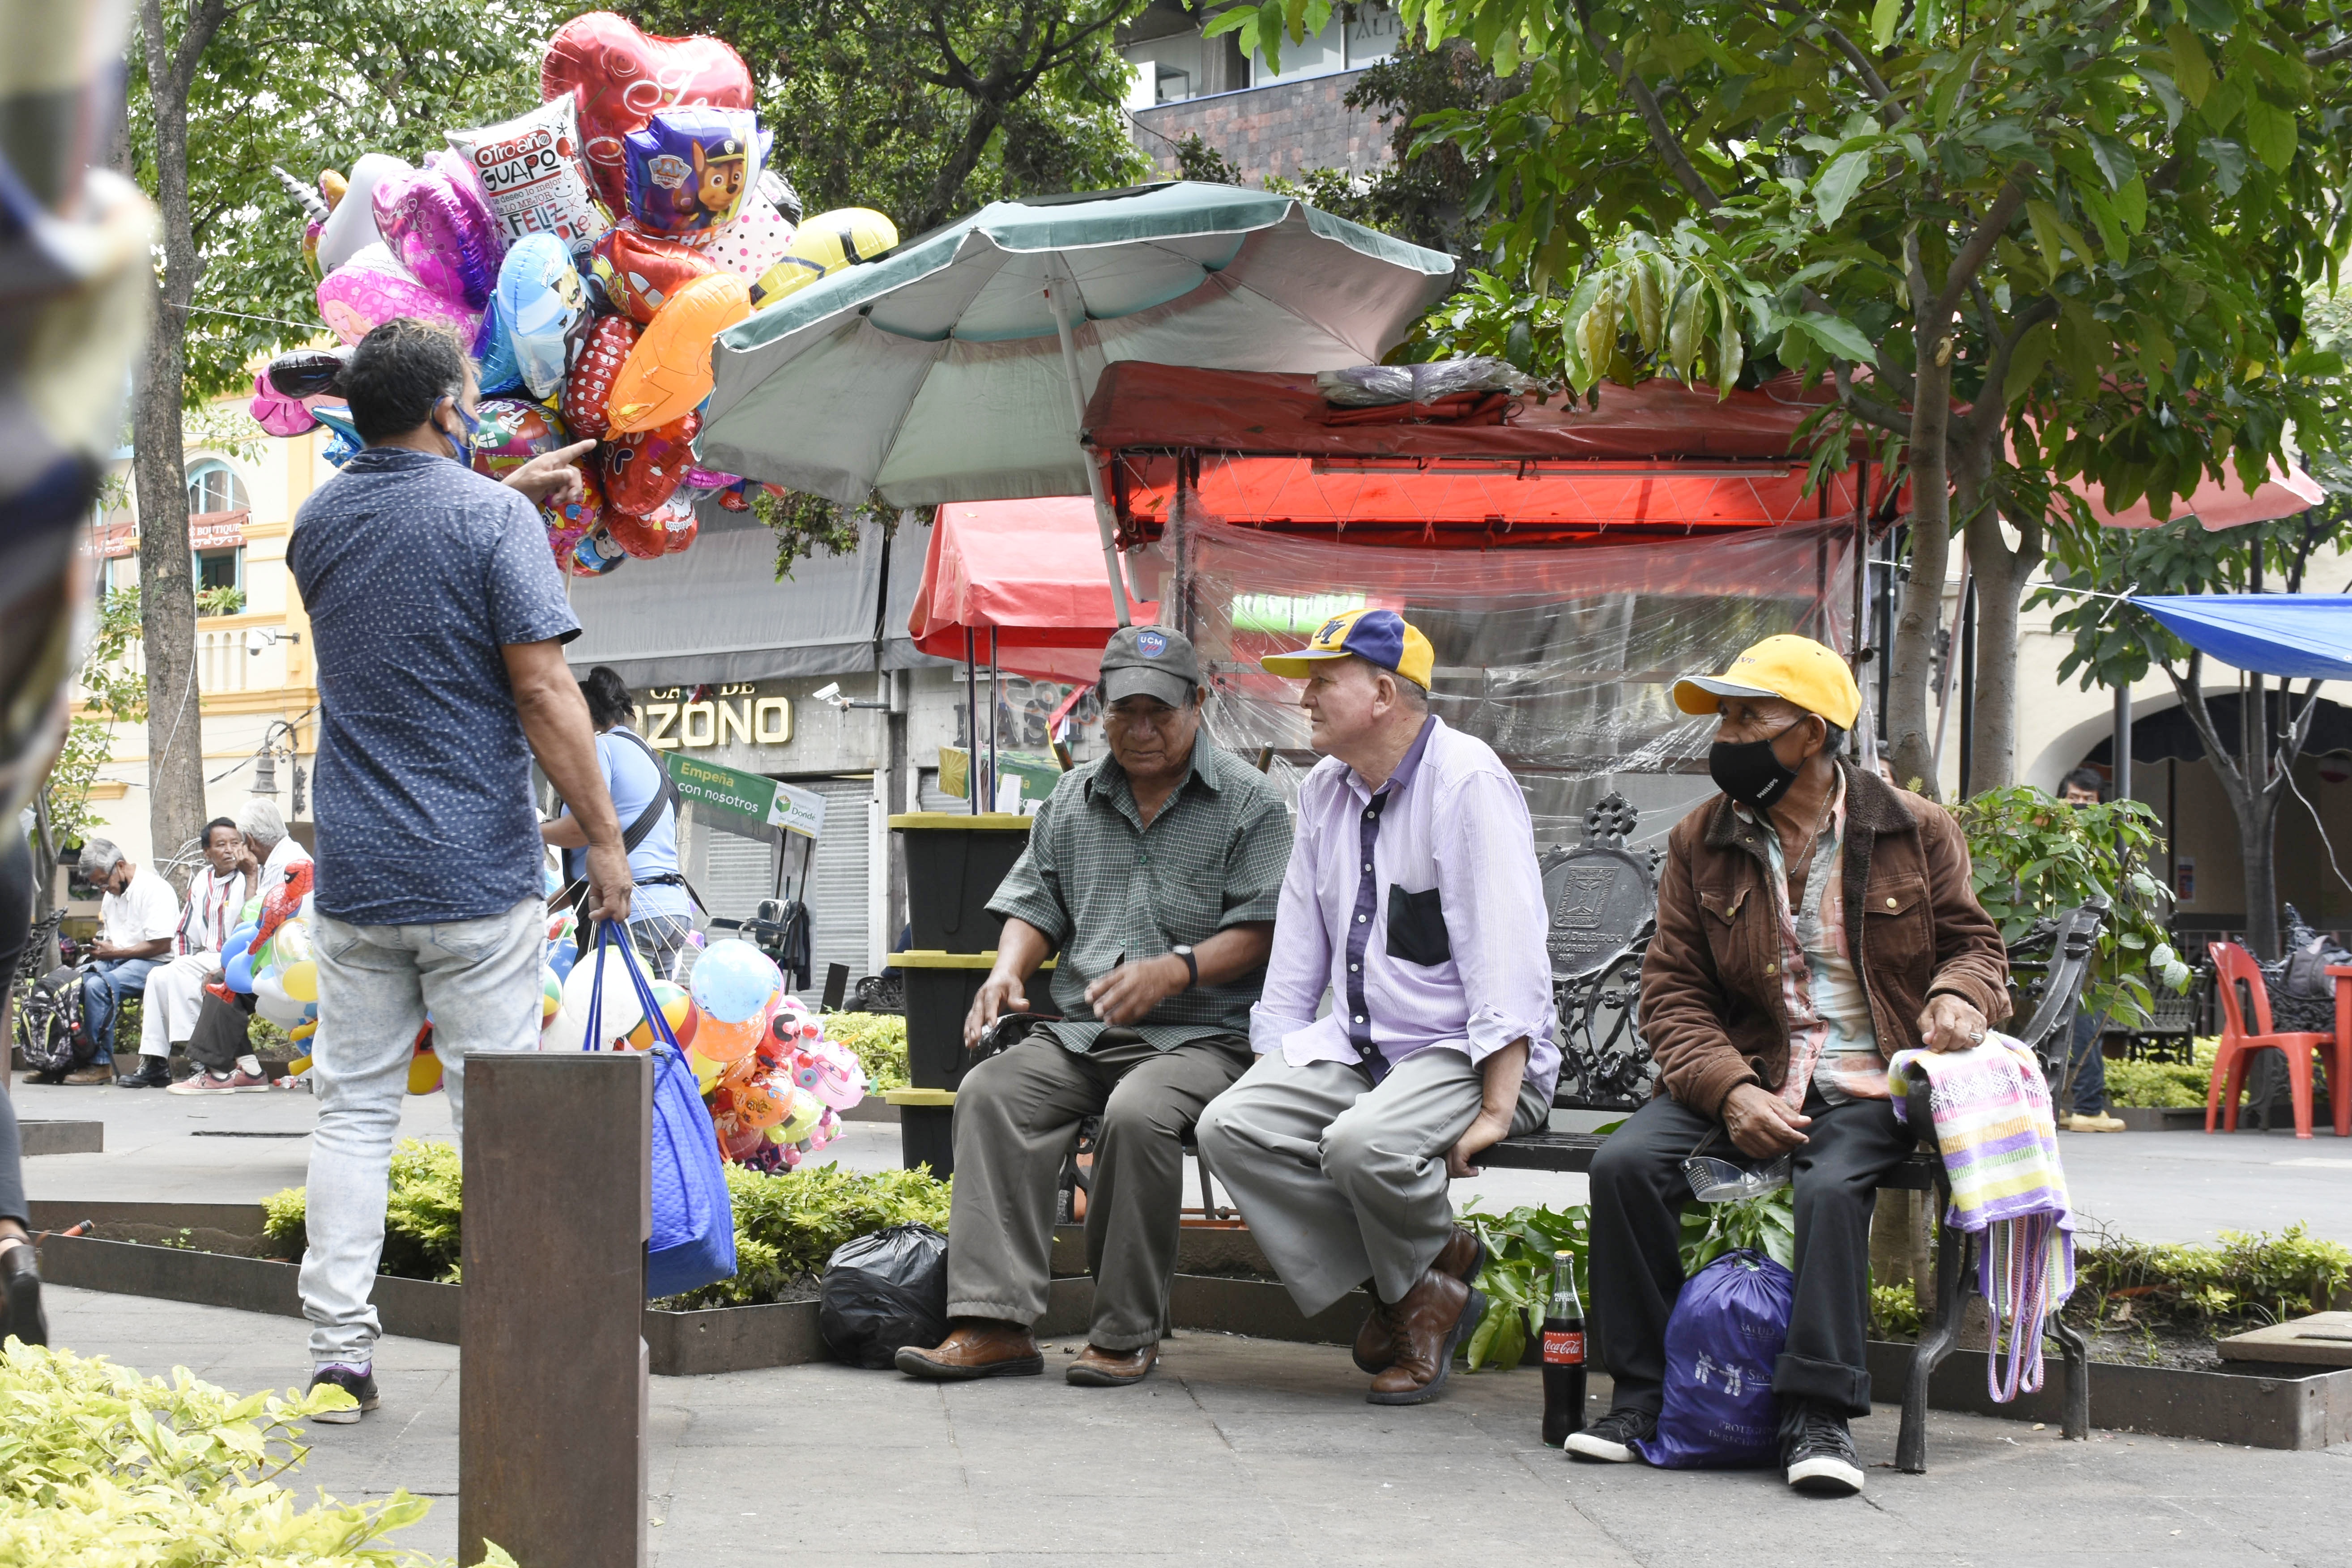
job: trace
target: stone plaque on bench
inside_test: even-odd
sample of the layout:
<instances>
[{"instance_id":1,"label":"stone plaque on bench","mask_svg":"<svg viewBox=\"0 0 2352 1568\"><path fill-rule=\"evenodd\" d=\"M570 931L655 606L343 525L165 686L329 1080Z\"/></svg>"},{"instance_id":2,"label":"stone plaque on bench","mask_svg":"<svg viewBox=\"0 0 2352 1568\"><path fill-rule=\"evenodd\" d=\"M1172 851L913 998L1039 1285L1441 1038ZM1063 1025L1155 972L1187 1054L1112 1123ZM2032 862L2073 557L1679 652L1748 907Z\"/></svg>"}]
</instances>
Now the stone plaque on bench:
<instances>
[{"instance_id":1,"label":"stone plaque on bench","mask_svg":"<svg viewBox=\"0 0 2352 1568\"><path fill-rule=\"evenodd\" d=\"M1592 973L1625 949L1654 915L1655 898L1646 866L1627 850L1587 845L1567 853L1544 871L1544 887L1549 916L1548 945L1555 979L1564 981Z\"/></svg>"}]
</instances>

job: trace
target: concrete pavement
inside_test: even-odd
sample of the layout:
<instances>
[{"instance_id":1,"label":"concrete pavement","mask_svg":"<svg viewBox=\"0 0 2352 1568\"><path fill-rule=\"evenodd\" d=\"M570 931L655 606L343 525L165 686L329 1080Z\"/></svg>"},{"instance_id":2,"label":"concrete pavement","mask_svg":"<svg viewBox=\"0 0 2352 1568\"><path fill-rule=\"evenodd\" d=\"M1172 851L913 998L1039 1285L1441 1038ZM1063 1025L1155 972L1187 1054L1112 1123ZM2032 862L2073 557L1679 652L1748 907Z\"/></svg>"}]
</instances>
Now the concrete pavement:
<instances>
[{"instance_id":1,"label":"concrete pavement","mask_svg":"<svg viewBox=\"0 0 2352 1568\"><path fill-rule=\"evenodd\" d=\"M1792 1496L1771 1472L1700 1473L1574 1465L1536 1443L1541 1385L1532 1371L1457 1376L1438 1403L1412 1410L1372 1408L1344 1350L1189 1333L1168 1342L1160 1372L1133 1390L1077 1390L1049 1377L943 1386L826 1364L653 1383L651 1545L657 1568L767 1565L1150 1568L1189 1563L1246 1562L1254 1568L1347 1568L1527 1561L1645 1568L1820 1568L1821 1563L1902 1563L1906 1568L2338 1568L2352 1539L2352 1447L2300 1455L2105 1433L2082 1445L2018 1424L1937 1412L1926 1477L1891 1469L1897 1416L1891 1405L1855 1426L1869 1483L1862 1500L1829 1503ZM404 1488L436 1499L433 1513L399 1542L446 1555L456 1549L457 1349L391 1339L377 1350L383 1408L355 1427L313 1426L314 1455L294 1482L351 1501ZM161 1374L177 1363L237 1392L298 1384L307 1372L300 1322L214 1309L56 1289L49 1304L58 1343ZM1048 1363L1065 1363L1075 1343L1057 1341Z\"/></svg>"},{"instance_id":2,"label":"concrete pavement","mask_svg":"<svg viewBox=\"0 0 2352 1568\"><path fill-rule=\"evenodd\" d=\"M2210 1242L2224 1229L2277 1229L2302 1219L2317 1234L2352 1245L2352 1143L2322 1132L2309 1140L2250 1131L2226 1136L2181 1131L2062 1135L2062 1152L2076 1207L2089 1223L2146 1241ZM305 1092L188 1098L150 1090L33 1086L18 1081L14 1093L19 1116L102 1120L107 1145L101 1153L40 1156L25 1163L28 1194L37 1199L252 1202L304 1181L316 1100ZM1585 1178L1494 1170L1454 1187L1457 1206L1476 1198L1492 1212L1526 1203L1561 1206L1586 1200ZM898 1129L891 1124L853 1121L825 1155L855 1169L895 1168L899 1163ZM405 1101L404 1136L447 1137L447 1099L436 1093Z\"/></svg>"}]
</instances>

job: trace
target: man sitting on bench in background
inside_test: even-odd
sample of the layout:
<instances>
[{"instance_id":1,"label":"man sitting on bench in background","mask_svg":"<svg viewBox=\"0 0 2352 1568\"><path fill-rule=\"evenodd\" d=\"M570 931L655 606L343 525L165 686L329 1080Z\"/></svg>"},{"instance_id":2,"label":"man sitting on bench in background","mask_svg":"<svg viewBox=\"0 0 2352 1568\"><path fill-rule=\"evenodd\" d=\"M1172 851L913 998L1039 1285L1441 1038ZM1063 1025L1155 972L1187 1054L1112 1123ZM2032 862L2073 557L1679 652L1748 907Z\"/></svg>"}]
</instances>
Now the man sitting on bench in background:
<instances>
[{"instance_id":1,"label":"man sitting on bench in background","mask_svg":"<svg viewBox=\"0 0 2352 1568\"><path fill-rule=\"evenodd\" d=\"M2006 953L1997 928L1973 898L1968 849L1957 823L1940 807L1835 758L1860 710L1860 694L1843 660L1817 641L1781 634L1744 650L1723 676L1683 679L1673 690L1684 712L1721 715L1708 764L1721 795L1696 808L1671 830L1641 987L1640 1026L1660 1068L1664 1090L1602 1143L1591 1172L1591 1324L1614 1384L1613 1409L1565 1444L1572 1458L1622 1463L1654 1428L1663 1398L1667 1321L1681 1285L1679 1212L1694 1199L1683 1162L1696 1152L1794 1159L1795 1290L1790 1331L1772 1379L1782 1414L1781 1455L1788 1483L1806 1491L1850 1496L1864 1481L1847 1423L1872 1408L1864 1356L1870 1226L1875 1189L1916 1147L1917 1132L1895 1120L1885 1066L1897 1049L1967 1049L2009 1013Z\"/></svg>"},{"instance_id":2,"label":"man sitting on bench in background","mask_svg":"<svg viewBox=\"0 0 2352 1568\"><path fill-rule=\"evenodd\" d=\"M1058 1179L1084 1117L1101 1117L1085 1224L1095 1296L1088 1346L1066 1371L1069 1383L1106 1387L1139 1383L1155 1363L1176 1257L1181 1199L1182 1134L1249 1064L1248 1017L1260 984L1292 831L1281 792L1250 765L1213 745L1200 725L1204 688L1192 644L1172 628L1121 628L1104 650L1100 690L1110 756L1067 773L1037 812L1026 848L988 904L1004 921L996 961L966 1020L968 1047L1003 1012L1026 1010L1026 980L1058 948L1051 992L1061 1015L963 1078L953 1117L955 1161L948 1268L949 1337L936 1348L901 1348L895 1363L908 1375L940 1380L1041 1373L1044 1362L1029 1326L1045 1310Z\"/></svg>"},{"instance_id":3,"label":"man sitting on bench in background","mask_svg":"<svg viewBox=\"0 0 2352 1568\"><path fill-rule=\"evenodd\" d=\"M1455 1224L1447 1184L1501 1138L1545 1124L1559 1065L1543 894L1525 798L1491 748L1428 712L1433 652L1426 637L1391 611L1373 608L1333 618L1301 653L1262 660L1269 673L1303 678L1312 745L1326 755L1306 777L1265 992L1251 1021L1257 1062L1202 1118L1200 1145L1303 1313L1313 1317L1369 1279L1374 1303L1355 1345L1373 1404L1419 1405L1443 1387L1454 1345L1478 1323L1484 1300L1471 1286L1484 1262L1478 1241Z\"/></svg>"}]
</instances>

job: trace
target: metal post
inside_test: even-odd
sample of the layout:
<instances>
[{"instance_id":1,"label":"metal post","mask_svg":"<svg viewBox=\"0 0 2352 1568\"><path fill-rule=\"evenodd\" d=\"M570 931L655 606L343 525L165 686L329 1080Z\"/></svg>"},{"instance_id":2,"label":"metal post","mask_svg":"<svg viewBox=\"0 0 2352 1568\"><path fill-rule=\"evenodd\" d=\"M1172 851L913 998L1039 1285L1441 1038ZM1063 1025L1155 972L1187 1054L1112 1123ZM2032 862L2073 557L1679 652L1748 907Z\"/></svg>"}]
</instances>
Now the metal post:
<instances>
[{"instance_id":1,"label":"metal post","mask_svg":"<svg viewBox=\"0 0 2352 1568\"><path fill-rule=\"evenodd\" d=\"M2113 798L2117 801L2131 798L2133 786L2131 745L2132 734L2131 699L2129 684L2116 686L2114 691Z\"/></svg>"},{"instance_id":2,"label":"metal post","mask_svg":"<svg viewBox=\"0 0 2352 1568\"><path fill-rule=\"evenodd\" d=\"M641 1568L647 1559L648 1371L642 1321L649 1206L651 1058L635 1052L477 1055L466 1064L459 1436L459 1561L478 1563L492 1541L522 1563L581 1568Z\"/></svg>"},{"instance_id":3,"label":"metal post","mask_svg":"<svg viewBox=\"0 0 2352 1568\"><path fill-rule=\"evenodd\" d=\"M1962 637L1958 653L1960 685L1959 741L1958 798L1965 801L1971 793L1977 636L1977 596L1972 576L1968 581L1963 597L1961 624Z\"/></svg>"},{"instance_id":4,"label":"metal post","mask_svg":"<svg viewBox=\"0 0 2352 1568\"><path fill-rule=\"evenodd\" d=\"M979 781L980 768L975 634L970 627L965 630L966 655L965 668L967 683L967 797L971 815L978 815L982 810Z\"/></svg>"},{"instance_id":5,"label":"metal post","mask_svg":"<svg viewBox=\"0 0 2352 1568\"><path fill-rule=\"evenodd\" d=\"M989 749L988 810L995 809L999 778L998 744L999 719L998 710L1001 680L999 638L998 629L992 625L990 631L990 668L991 683L988 711Z\"/></svg>"}]
</instances>

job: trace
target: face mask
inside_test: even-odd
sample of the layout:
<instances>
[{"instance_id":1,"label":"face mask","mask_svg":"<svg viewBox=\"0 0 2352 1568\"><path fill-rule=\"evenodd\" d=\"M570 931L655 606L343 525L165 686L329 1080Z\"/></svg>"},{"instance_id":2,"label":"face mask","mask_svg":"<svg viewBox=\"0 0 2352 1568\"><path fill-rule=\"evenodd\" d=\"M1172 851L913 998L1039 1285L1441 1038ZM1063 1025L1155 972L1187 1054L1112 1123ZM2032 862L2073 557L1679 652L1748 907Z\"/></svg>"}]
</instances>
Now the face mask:
<instances>
[{"instance_id":1,"label":"face mask","mask_svg":"<svg viewBox=\"0 0 2352 1568\"><path fill-rule=\"evenodd\" d=\"M1716 742L1710 749L1708 764L1711 780L1731 799L1756 809L1767 808L1783 795L1800 776L1798 771L1784 764L1771 748L1777 736L1746 742Z\"/></svg>"},{"instance_id":2,"label":"face mask","mask_svg":"<svg viewBox=\"0 0 2352 1568\"><path fill-rule=\"evenodd\" d=\"M479 432L479 422L477 416L467 412L461 404L453 402L451 405L458 419L464 433L463 439L450 436L446 429L441 429L444 440L451 448L450 457L460 465L470 467L473 444Z\"/></svg>"}]
</instances>

